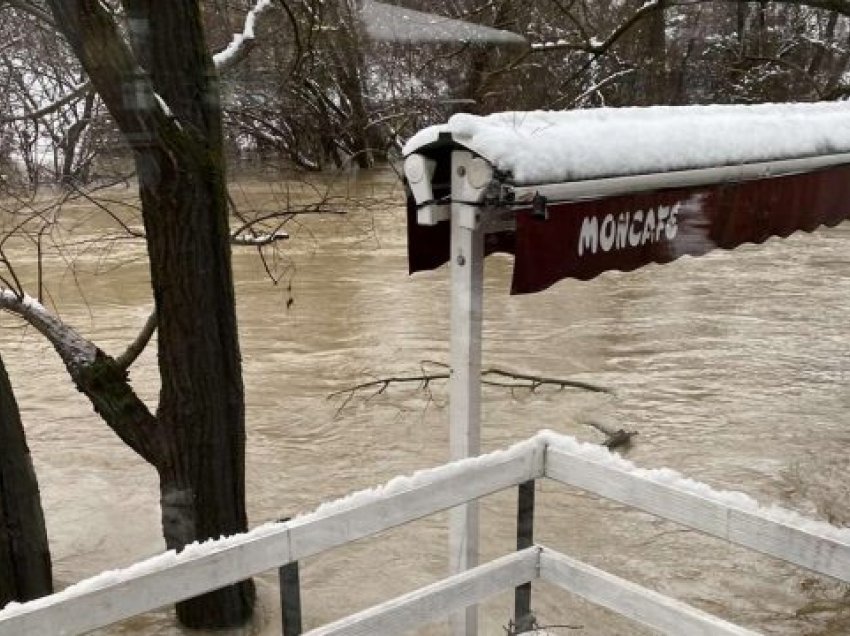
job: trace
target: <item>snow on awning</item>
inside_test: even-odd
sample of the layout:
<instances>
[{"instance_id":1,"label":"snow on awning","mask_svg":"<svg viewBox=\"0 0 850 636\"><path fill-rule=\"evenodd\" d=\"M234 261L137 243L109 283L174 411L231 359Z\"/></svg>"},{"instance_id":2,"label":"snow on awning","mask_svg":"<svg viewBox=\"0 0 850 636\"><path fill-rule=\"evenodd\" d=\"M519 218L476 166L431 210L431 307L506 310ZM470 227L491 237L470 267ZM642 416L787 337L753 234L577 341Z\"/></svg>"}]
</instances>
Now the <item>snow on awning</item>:
<instances>
[{"instance_id":1,"label":"snow on awning","mask_svg":"<svg viewBox=\"0 0 850 636\"><path fill-rule=\"evenodd\" d=\"M408 141L403 152L405 156L440 143L440 135L450 135L453 142L484 158L516 185L539 184L707 168L850 152L850 102L821 102L800 104L724 105L634 108L609 108L563 111L504 112L483 116L456 114L445 124L422 129Z\"/></svg>"},{"instance_id":2,"label":"snow on awning","mask_svg":"<svg viewBox=\"0 0 850 636\"><path fill-rule=\"evenodd\" d=\"M666 263L685 255L699 256L717 248L731 249L746 242L760 243L772 236L785 237L796 231L835 225L850 217L850 101L806 104L727 105L579 110L563 112L507 112L487 116L455 115L445 124L424 129L411 138L404 150L406 156L421 155L437 162L432 179L435 201L449 196L451 150L467 149L491 164L502 196L495 205L515 211L516 230L488 236L488 251L506 251L516 254L513 293L537 292L566 277L587 280L607 270L630 271L652 262ZM411 271L435 268L448 259L448 222L426 227L416 222L416 209L423 204L409 197L408 232Z\"/></svg>"}]
</instances>

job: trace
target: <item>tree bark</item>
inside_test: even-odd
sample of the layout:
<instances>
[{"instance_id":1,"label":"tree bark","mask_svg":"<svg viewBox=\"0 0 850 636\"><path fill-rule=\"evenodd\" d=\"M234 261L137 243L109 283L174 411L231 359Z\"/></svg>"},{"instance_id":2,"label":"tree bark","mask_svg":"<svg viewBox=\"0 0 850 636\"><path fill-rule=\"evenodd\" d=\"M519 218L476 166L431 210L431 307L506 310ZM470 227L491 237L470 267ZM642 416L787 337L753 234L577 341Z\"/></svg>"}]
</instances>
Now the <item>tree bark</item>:
<instances>
[{"instance_id":1,"label":"tree bark","mask_svg":"<svg viewBox=\"0 0 850 636\"><path fill-rule=\"evenodd\" d=\"M44 519L36 476L27 446L18 408L5 367L0 358L0 608L12 601L26 601L52 593L51 561Z\"/></svg>"},{"instance_id":2,"label":"tree bark","mask_svg":"<svg viewBox=\"0 0 850 636\"><path fill-rule=\"evenodd\" d=\"M640 105L654 105L665 104L669 101L667 93L667 50L665 26L665 7L663 0L657 10L652 12L644 18L644 66L642 70L643 79L642 86L636 100Z\"/></svg>"},{"instance_id":3,"label":"tree bark","mask_svg":"<svg viewBox=\"0 0 850 636\"><path fill-rule=\"evenodd\" d=\"M125 441L132 438L159 472L164 534L168 548L180 549L188 543L247 530L244 479L244 399L232 277L217 76L205 42L197 0L125 0L132 49L123 38L115 22L99 0L49 0L54 16L135 155L158 325L158 357L162 387L154 426L144 418L130 432L113 427ZM241 625L251 616L254 600L254 585L249 580L177 605L180 622L192 628L223 628ZM113 372L117 366L110 358L98 365L103 372Z\"/></svg>"}]
</instances>

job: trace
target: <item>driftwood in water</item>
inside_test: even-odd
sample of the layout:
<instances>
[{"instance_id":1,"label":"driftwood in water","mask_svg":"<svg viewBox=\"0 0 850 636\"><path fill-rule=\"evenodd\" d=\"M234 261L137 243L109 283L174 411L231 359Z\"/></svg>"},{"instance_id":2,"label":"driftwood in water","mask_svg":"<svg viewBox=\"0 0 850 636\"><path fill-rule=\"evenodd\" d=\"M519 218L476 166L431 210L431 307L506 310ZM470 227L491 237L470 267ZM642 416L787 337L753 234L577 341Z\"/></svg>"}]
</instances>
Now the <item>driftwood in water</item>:
<instances>
[{"instance_id":1,"label":"driftwood in water","mask_svg":"<svg viewBox=\"0 0 850 636\"><path fill-rule=\"evenodd\" d=\"M574 379L547 377L517 372L494 367L481 370L482 385L512 389L521 389L533 392L542 387L553 387L561 390L569 388L601 393L611 393L609 388ZM368 381L336 391L328 395L328 399L346 396L337 412L342 411L357 393L371 392L367 400L384 393L392 384L415 384L421 389L428 389L432 381L449 379L450 375L449 371L430 373L424 372L424 367L428 365L448 369L448 364L432 361L423 361L423 373L409 376L389 376Z\"/></svg>"},{"instance_id":2,"label":"driftwood in water","mask_svg":"<svg viewBox=\"0 0 850 636\"><path fill-rule=\"evenodd\" d=\"M616 429L596 421L589 420L584 422L605 435L607 439L601 444L612 450L619 447L626 447L631 444L631 441L634 436L638 435L638 431L628 431L624 429Z\"/></svg>"}]
</instances>

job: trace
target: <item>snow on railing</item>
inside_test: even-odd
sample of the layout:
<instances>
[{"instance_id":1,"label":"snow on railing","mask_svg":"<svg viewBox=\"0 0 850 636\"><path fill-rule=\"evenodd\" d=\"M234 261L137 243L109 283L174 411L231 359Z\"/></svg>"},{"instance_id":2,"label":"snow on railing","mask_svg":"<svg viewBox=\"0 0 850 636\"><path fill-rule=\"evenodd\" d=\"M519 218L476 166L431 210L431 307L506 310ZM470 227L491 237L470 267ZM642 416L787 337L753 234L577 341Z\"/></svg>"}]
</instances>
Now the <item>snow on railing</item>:
<instances>
[{"instance_id":1,"label":"snow on railing","mask_svg":"<svg viewBox=\"0 0 850 636\"><path fill-rule=\"evenodd\" d=\"M171 551L122 569L100 574L53 595L23 604L11 604L0 612L0 636L80 633L218 588L414 520L517 485L531 500L531 506L520 504L527 517L522 526L530 539L530 523L533 516L533 488L526 487L536 479L546 477L593 493L850 583L850 529L838 528L778 507L763 507L744 493L717 490L667 469L645 470L601 447L545 430L533 437L506 449L397 478L377 488L357 492L285 523L268 523L247 533L189 546L179 554ZM449 612L476 604L492 594L541 578L665 633L689 633L689 627L700 626L719 634L754 634L748 631L540 546L533 546L321 628L310 634L394 633L441 618Z\"/></svg>"}]
</instances>

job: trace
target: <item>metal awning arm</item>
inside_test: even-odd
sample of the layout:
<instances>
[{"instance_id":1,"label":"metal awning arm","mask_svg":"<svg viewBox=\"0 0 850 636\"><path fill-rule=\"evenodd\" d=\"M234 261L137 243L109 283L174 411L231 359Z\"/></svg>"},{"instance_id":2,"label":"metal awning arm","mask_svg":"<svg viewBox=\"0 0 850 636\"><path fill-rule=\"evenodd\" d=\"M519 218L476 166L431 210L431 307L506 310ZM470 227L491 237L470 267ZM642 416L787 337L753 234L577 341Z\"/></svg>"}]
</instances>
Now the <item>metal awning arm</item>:
<instances>
[{"instance_id":1,"label":"metal awning arm","mask_svg":"<svg viewBox=\"0 0 850 636\"><path fill-rule=\"evenodd\" d=\"M434 196L432 180L436 170L436 161L417 153L412 154L405 159L404 170L409 186L417 205L417 221L419 225L432 226L450 219L453 209L459 210L461 225L469 229L478 229L479 224L484 233L511 231L516 228L513 210L502 205L512 191L499 181L491 164L470 152L457 150L452 153L452 189L450 199L437 201ZM453 203L462 205L453 207Z\"/></svg>"}]
</instances>

